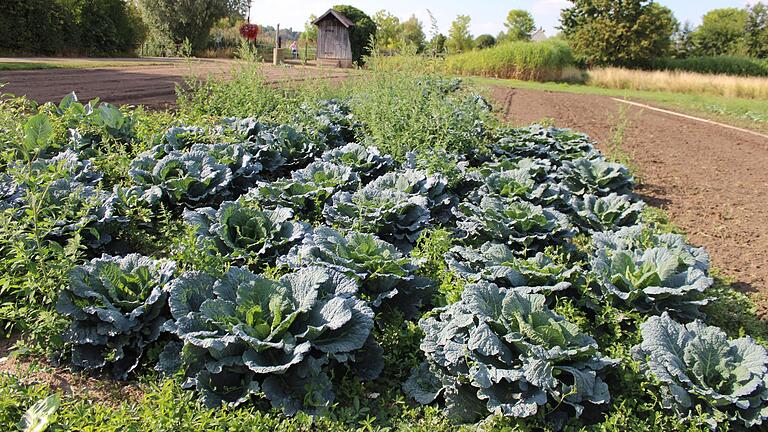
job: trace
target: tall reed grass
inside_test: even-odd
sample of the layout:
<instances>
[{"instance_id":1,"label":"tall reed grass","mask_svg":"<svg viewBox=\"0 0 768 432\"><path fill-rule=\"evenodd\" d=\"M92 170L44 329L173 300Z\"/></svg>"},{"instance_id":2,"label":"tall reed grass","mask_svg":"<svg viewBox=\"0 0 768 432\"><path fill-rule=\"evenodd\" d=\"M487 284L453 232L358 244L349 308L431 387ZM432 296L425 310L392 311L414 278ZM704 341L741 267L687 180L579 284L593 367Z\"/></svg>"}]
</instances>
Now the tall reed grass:
<instances>
[{"instance_id":1,"label":"tall reed grass","mask_svg":"<svg viewBox=\"0 0 768 432\"><path fill-rule=\"evenodd\" d=\"M719 75L674 71L646 71L617 68L601 68L589 70L587 84L599 87L621 89L659 91L694 94L699 94L752 99L768 99L768 78L760 77L746 77L727 75Z\"/></svg>"},{"instance_id":2,"label":"tall reed grass","mask_svg":"<svg viewBox=\"0 0 768 432\"><path fill-rule=\"evenodd\" d=\"M652 61L648 68L655 70L672 70L703 73L708 74L723 74L745 76L760 76L764 77L768 76L768 61L746 57L732 56L703 56L699 57L694 57L678 59L662 58Z\"/></svg>"},{"instance_id":3,"label":"tall reed grass","mask_svg":"<svg viewBox=\"0 0 768 432\"><path fill-rule=\"evenodd\" d=\"M560 80L563 76L563 72L574 66L574 58L571 50L566 43L556 40L549 40L540 42L510 42L501 44L491 48L448 56L445 60L445 68L448 73L464 75L475 75L498 78L543 81Z\"/></svg>"}]
</instances>

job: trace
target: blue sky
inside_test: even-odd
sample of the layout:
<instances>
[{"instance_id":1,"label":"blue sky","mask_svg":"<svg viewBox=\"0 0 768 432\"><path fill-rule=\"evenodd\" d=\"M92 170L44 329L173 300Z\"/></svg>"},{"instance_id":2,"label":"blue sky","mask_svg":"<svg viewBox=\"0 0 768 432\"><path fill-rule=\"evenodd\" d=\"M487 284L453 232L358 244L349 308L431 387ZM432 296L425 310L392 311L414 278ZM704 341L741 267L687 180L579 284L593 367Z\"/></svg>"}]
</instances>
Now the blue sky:
<instances>
[{"instance_id":1,"label":"blue sky","mask_svg":"<svg viewBox=\"0 0 768 432\"><path fill-rule=\"evenodd\" d=\"M446 33L451 21L459 14L469 15L471 19L471 30L474 36L485 33L495 35L503 29L503 22L509 9L524 9L531 12L537 25L543 27L549 35L553 35L559 22L559 11L571 3L565 0L392 0L385 1L363 0L304 0L300 1L282 0L254 0L251 15L252 22L273 26L280 22L282 28L293 27L295 31L301 29L310 14L321 14L335 4L349 4L359 8L372 16L378 10L384 9L404 20L414 13L424 24L425 32L429 33L429 20L427 9L431 10L437 20L441 31ZM744 0L657 0L661 4L671 8L680 22L690 21L694 25L700 23L702 15L711 9L727 7L742 7L750 1Z\"/></svg>"}]
</instances>

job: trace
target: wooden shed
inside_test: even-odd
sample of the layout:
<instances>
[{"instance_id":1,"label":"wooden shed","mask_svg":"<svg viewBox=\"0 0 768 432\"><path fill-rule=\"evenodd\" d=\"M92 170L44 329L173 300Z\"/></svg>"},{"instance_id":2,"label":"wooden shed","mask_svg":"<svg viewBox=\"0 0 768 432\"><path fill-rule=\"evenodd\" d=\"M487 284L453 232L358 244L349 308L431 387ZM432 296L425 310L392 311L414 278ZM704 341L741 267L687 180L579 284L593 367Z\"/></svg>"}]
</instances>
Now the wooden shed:
<instances>
[{"instance_id":1,"label":"wooden shed","mask_svg":"<svg viewBox=\"0 0 768 432\"><path fill-rule=\"evenodd\" d=\"M349 31L351 27L354 27L354 23L341 13L333 9L329 10L312 23L318 27L317 40L317 59L318 65L349 68L353 66L352 53Z\"/></svg>"}]
</instances>

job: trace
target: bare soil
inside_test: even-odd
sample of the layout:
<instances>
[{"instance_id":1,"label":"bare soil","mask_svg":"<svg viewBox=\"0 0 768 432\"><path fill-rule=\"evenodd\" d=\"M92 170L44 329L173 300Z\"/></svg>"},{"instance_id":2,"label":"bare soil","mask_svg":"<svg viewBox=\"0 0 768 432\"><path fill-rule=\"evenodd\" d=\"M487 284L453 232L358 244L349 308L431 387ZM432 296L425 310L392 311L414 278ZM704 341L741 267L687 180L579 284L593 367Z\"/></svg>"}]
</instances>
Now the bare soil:
<instances>
[{"instance_id":1,"label":"bare soil","mask_svg":"<svg viewBox=\"0 0 768 432\"><path fill-rule=\"evenodd\" d=\"M768 191L768 140L717 126L636 107L629 107L625 114L626 124L620 150L631 159L641 178L639 193L649 204L663 209L670 215L672 222L684 230L693 244L703 246L709 251L714 265L733 278L737 287L744 291L768 293ZM573 94L492 86L491 93L503 118L519 125L550 119L559 127L571 128L591 135L603 152L608 152L615 132L622 123L620 108L623 104L602 96Z\"/></svg>"},{"instance_id":2,"label":"bare soil","mask_svg":"<svg viewBox=\"0 0 768 432\"><path fill-rule=\"evenodd\" d=\"M171 108L176 102L176 86L183 83L185 78L192 77L200 78L229 76L233 67L237 66L237 62L229 60L197 59L188 61L174 61L161 65L95 68L91 69L53 69L14 71L0 71L0 84L5 83L0 92L27 97L40 103L52 101L57 102L70 92L75 91L80 100L90 100L97 97L104 101L119 105L125 104L142 105L154 109ZM295 66L277 66L263 65L262 69L268 82L298 81L310 78L318 78L339 79L347 76L350 72L345 70Z\"/></svg>"}]
</instances>

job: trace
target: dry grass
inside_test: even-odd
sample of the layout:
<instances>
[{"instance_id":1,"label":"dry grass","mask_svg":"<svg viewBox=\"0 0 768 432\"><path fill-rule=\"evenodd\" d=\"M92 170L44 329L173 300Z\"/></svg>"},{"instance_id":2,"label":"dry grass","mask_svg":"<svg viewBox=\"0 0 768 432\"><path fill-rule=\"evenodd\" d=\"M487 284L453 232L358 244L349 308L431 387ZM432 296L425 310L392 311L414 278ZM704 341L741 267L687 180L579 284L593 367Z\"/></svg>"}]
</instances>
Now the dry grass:
<instances>
[{"instance_id":1,"label":"dry grass","mask_svg":"<svg viewBox=\"0 0 768 432\"><path fill-rule=\"evenodd\" d=\"M757 99L768 99L768 78L760 77L746 77L726 75L703 74L699 73L675 71L651 71L633 70L618 68L602 68L589 70L588 84L600 87L635 90L663 91L679 93L700 94L740 98Z\"/></svg>"}]
</instances>

